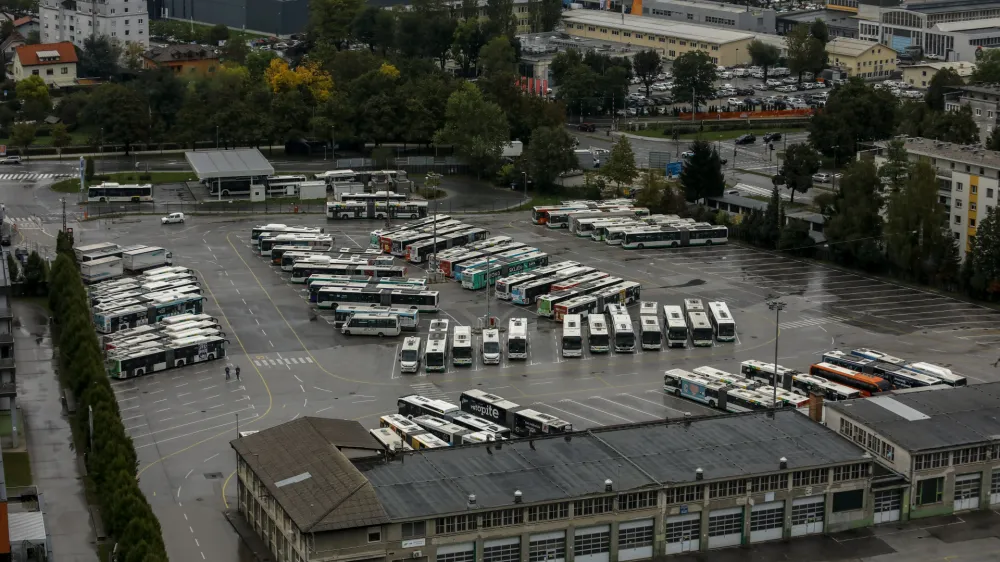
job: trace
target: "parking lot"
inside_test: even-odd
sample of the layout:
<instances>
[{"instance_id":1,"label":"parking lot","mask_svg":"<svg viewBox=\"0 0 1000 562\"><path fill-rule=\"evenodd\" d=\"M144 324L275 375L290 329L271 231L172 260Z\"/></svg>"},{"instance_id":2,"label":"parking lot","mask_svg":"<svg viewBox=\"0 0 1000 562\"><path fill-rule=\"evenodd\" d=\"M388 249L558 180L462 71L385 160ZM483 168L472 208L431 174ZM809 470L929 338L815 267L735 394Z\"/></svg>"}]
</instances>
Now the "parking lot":
<instances>
[{"instance_id":1,"label":"parking lot","mask_svg":"<svg viewBox=\"0 0 1000 562\"><path fill-rule=\"evenodd\" d=\"M235 501L234 462L228 443L239 431L261 429L305 415L357 419L369 428L377 426L379 416L395 411L396 398L411 392L457 403L459 394L471 388L484 389L564 419L579 428L708 413L707 407L662 393L663 370L708 365L734 373L746 359L773 360L777 338L779 363L802 370L831 348L871 347L904 357L931 359L975 380L996 379L994 347L1000 340L1000 314L963 302L760 251L734 246L664 250L627 251L570 235L567 231L531 225L527 213L505 215L465 217L461 220L549 252L551 261L572 260L642 284L642 299L677 305L684 297L727 301L738 325L738 341L694 348L563 358L560 353L560 325L525 308L493 299L489 310L504 326L511 317L528 317L529 359L493 365L449 366L445 373L400 374L396 358L401 338L344 337L303 299L302 285L291 284L279 270L252 253L249 244L250 221L193 217L184 225L159 225L156 216L129 220L109 229L100 223L83 223L78 235L89 244L107 238L167 246L173 250L175 264L195 268L207 296L206 313L218 317L229 341L228 364L241 366L242 381L225 381L223 360L114 383L125 424L138 452L141 485L162 521L171 559L240 560L239 542L220 513ZM473 325L486 313L486 291L469 291L450 281L428 286L441 293L441 312L421 314L420 333L425 334L431 318L448 318L454 324ZM287 217L279 222L324 225L341 246L366 245L373 222L325 224L316 218ZM778 320L764 302L769 295L779 296L789 304ZM424 275L411 264L409 276Z\"/></svg>"}]
</instances>

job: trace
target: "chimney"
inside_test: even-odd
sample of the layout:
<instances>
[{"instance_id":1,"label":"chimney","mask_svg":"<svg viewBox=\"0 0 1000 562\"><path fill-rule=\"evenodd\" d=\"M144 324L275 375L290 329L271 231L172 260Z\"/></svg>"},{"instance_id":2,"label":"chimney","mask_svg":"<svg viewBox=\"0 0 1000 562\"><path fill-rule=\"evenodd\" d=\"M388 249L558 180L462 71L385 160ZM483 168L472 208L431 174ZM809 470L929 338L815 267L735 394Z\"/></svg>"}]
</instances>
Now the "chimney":
<instances>
[{"instance_id":1,"label":"chimney","mask_svg":"<svg viewBox=\"0 0 1000 562\"><path fill-rule=\"evenodd\" d=\"M787 458L783 457L782 456L779 460L779 467L781 470L785 470L789 467L788 466Z\"/></svg>"},{"instance_id":2,"label":"chimney","mask_svg":"<svg viewBox=\"0 0 1000 562\"><path fill-rule=\"evenodd\" d=\"M814 422L821 423L823 418L824 398L822 393L814 391L810 393L809 412L809 416Z\"/></svg>"},{"instance_id":3,"label":"chimney","mask_svg":"<svg viewBox=\"0 0 1000 562\"><path fill-rule=\"evenodd\" d=\"M522 501L522 493L519 489L514 492L514 503L519 505Z\"/></svg>"},{"instance_id":4,"label":"chimney","mask_svg":"<svg viewBox=\"0 0 1000 562\"><path fill-rule=\"evenodd\" d=\"M613 483L611 479L606 479L604 483L605 485L605 492L609 492L613 491Z\"/></svg>"},{"instance_id":5,"label":"chimney","mask_svg":"<svg viewBox=\"0 0 1000 562\"><path fill-rule=\"evenodd\" d=\"M701 468L697 468L695 477L697 481L703 480L703 469Z\"/></svg>"},{"instance_id":6,"label":"chimney","mask_svg":"<svg viewBox=\"0 0 1000 562\"><path fill-rule=\"evenodd\" d=\"M477 507L476 504L476 498L475 494L469 494L468 497L468 506L469 508L473 508Z\"/></svg>"}]
</instances>

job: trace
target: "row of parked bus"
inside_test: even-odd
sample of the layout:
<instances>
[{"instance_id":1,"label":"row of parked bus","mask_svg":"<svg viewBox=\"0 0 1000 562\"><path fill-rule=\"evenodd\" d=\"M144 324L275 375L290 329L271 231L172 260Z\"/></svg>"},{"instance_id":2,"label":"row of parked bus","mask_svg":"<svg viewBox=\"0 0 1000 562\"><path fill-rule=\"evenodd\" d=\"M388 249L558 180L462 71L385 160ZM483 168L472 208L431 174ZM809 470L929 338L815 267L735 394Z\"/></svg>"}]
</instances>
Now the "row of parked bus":
<instances>
[{"instance_id":1,"label":"row of parked bus","mask_svg":"<svg viewBox=\"0 0 1000 562\"><path fill-rule=\"evenodd\" d=\"M431 321L426 342L419 336L409 336L405 338L399 352L398 358L401 373L418 373L422 366L426 373L446 371L449 361L456 366L470 366L475 362L474 356L478 353L483 364L492 365L500 363L504 352L512 360L527 360L529 355L529 344L527 319L522 317L509 319L506 341L502 345L499 329L495 328L485 329L478 350L474 349L471 327L458 325L451 328L448 319L436 319Z\"/></svg>"},{"instance_id":2,"label":"row of parked bus","mask_svg":"<svg viewBox=\"0 0 1000 562\"><path fill-rule=\"evenodd\" d=\"M159 322L119 331L102 339L106 357L105 363L108 376L121 379L130 378L226 357L226 349L229 342L215 318L205 314L182 314L163 319Z\"/></svg>"},{"instance_id":3,"label":"row of parked bus","mask_svg":"<svg viewBox=\"0 0 1000 562\"><path fill-rule=\"evenodd\" d=\"M533 223L546 225L550 228L566 228L578 237L588 237L596 241L602 241L609 245L619 245L626 249L639 249L663 247L679 247L724 244L728 242L728 229L724 226L695 222L691 219L683 219L675 215L650 215L645 208L623 208L615 206L595 207L583 203L565 202L556 206L541 206L533 208Z\"/></svg>"},{"instance_id":4,"label":"row of parked bus","mask_svg":"<svg viewBox=\"0 0 1000 562\"><path fill-rule=\"evenodd\" d=\"M93 322L98 333L106 334L158 322L170 316L187 313L200 314L203 310L204 299L201 287L193 271L185 267L167 266L145 271L139 275L101 282L90 286L88 290Z\"/></svg>"}]
</instances>

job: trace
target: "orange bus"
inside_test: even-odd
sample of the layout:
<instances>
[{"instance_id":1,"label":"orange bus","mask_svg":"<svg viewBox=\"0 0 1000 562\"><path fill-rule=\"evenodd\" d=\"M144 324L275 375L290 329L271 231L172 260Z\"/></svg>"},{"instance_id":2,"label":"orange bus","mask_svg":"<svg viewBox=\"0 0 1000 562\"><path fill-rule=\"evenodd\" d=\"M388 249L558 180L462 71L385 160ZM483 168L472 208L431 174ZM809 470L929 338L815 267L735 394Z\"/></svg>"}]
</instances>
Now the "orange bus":
<instances>
[{"instance_id":1,"label":"orange bus","mask_svg":"<svg viewBox=\"0 0 1000 562\"><path fill-rule=\"evenodd\" d=\"M553 211L567 211L586 210L589 208L584 205L574 205L570 206L562 205L558 205L554 206L539 206L533 207L532 214L532 222L537 225L544 225L548 223L549 217L549 213Z\"/></svg>"},{"instance_id":2,"label":"orange bus","mask_svg":"<svg viewBox=\"0 0 1000 562\"><path fill-rule=\"evenodd\" d=\"M809 374L815 376L860 390L862 396L869 396L894 389L892 385L886 380L881 377L865 374L825 362L811 365Z\"/></svg>"}]
</instances>

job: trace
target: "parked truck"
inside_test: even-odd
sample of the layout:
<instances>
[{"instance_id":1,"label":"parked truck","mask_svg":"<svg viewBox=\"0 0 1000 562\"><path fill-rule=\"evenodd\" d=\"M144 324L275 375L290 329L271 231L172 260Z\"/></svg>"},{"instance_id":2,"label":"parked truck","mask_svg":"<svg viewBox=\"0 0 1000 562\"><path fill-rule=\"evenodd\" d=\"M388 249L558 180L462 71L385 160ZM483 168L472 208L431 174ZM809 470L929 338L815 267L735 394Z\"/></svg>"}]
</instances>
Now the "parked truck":
<instances>
[{"instance_id":1,"label":"parked truck","mask_svg":"<svg viewBox=\"0 0 1000 562\"><path fill-rule=\"evenodd\" d=\"M137 273L144 270L168 265L172 265L172 252L160 247L148 246L126 251L122 255L122 266L125 271L132 273Z\"/></svg>"},{"instance_id":2,"label":"parked truck","mask_svg":"<svg viewBox=\"0 0 1000 562\"><path fill-rule=\"evenodd\" d=\"M123 268L123 258L115 256L111 256L80 263L80 271L83 282L90 283L121 277L124 273Z\"/></svg>"}]
</instances>

